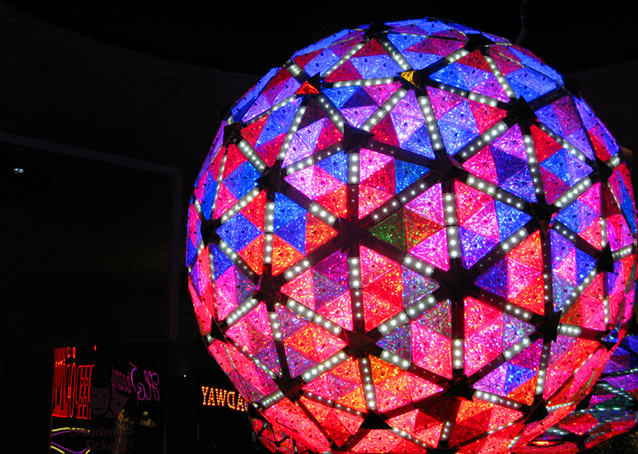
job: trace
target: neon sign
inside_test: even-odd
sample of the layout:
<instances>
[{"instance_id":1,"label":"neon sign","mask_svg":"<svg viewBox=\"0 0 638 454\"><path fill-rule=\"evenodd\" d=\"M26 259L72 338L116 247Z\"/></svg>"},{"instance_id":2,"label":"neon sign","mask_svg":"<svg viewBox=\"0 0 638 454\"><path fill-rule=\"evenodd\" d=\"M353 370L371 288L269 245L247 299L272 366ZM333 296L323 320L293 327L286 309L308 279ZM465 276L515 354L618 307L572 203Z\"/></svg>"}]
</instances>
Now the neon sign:
<instances>
[{"instance_id":1,"label":"neon sign","mask_svg":"<svg viewBox=\"0 0 638 454\"><path fill-rule=\"evenodd\" d=\"M127 393L135 392L138 401L153 400L160 401L160 394L158 389L159 381L159 377L158 373L145 370L143 372L145 384L142 382L135 382L135 373L138 369L133 363L129 363L132 368L130 372L126 374L112 368L112 372L111 385L114 390L123 391Z\"/></svg>"},{"instance_id":2,"label":"neon sign","mask_svg":"<svg viewBox=\"0 0 638 454\"><path fill-rule=\"evenodd\" d=\"M216 388L205 386L201 386L203 397L202 405L206 406L227 407L233 410L246 412L247 410L246 402L243 397L238 392L225 389Z\"/></svg>"},{"instance_id":3,"label":"neon sign","mask_svg":"<svg viewBox=\"0 0 638 454\"><path fill-rule=\"evenodd\" d=\"M55 360L54 367L54 375L52 405L52 416L63 418L91 419L90 395L91 381L91 376L94 365L76 365L75 360L75 347L71 348L55 348L54 355ZM69 359L73 360L71 364L66 363Z\"/></svg>"}]
</instances>

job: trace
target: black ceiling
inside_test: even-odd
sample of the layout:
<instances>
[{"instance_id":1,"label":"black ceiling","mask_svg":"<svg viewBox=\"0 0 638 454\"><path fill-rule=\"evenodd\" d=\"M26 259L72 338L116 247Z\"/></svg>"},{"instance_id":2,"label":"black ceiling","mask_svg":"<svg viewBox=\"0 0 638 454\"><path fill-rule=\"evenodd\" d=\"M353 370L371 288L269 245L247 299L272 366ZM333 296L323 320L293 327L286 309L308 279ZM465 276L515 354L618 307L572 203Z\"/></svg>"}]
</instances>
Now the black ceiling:
<instances>
[{"instance_id":1,"label":"black ceiling","mask_svg":"<svg viewBox=\"0 0 638 454\"><path fill-rule=\"evenodd\" d=\"M523 42L525 46L561 72L569 72L633 60L638 57L638 38L634 16L629 10L628 2L612 0L598 3L594 8L591 3L555 0L425 0L417 2L347 0L319 2L305 2L288 0L253 3L230 1L166 0L160 3L137 0L5 0L8 4L33 16L98 40L143 53L199 66L260 75L272 67L279 66L296 50L344 28L375 22L433 17L446 19L515 40L521 28L521 3L524 7L528 33Z\"/></svg>"}]
</instances>

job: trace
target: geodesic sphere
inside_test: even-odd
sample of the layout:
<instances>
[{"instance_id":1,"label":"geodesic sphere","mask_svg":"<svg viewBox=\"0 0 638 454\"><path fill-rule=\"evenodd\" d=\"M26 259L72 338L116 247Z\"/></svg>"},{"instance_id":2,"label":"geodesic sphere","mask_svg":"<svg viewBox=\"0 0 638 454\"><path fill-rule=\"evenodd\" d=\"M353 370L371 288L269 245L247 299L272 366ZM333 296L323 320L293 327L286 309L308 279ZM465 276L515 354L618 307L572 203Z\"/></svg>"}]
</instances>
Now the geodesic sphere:
<instances>
[{"instance_id":1,"label":"geodesic sphere","mask_svg":"<svg viewBox=\"0 0 638 454\"><path fill-rule=\"evenodd\" d=\"M462 453L503 452L519 450L572 412L594 384L632 315L636 266L636 213L629 171L612 136L579 95L569 92L563 77L525 49L500 38L451 23L425 19L345 30L294 54L284 66L272 70L229 110L196 181L189 212L186 260L195 312L208 348L254 411L252 423L270 450L281 452L424 452L430 448L450 448Z\"/></svg>"}]
</instances>

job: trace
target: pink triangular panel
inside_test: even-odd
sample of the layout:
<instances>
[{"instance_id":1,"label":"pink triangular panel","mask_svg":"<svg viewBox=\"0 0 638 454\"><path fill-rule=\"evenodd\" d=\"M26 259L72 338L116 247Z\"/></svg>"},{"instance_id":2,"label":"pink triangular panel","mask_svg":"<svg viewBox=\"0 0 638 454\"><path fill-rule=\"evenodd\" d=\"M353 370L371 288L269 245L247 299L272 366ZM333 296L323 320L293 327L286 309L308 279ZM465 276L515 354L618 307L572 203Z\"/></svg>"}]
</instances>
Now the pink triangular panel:
<instances>
[{"instance_id":1,"label":"pink triangular panel","mask_svg":"<svg viewBox=\"0 0 638 454\"><path fill-rule=\"evenodd\" d=\"M498 177L492 154L491 148L488 146L482 149L464 163L462 167L478 177L494 184L499 184Z\"/></svg>"},{"instance_id":2,"label":"pink triangular panel","mask_svg":"<svg viewBox=\"0 0 638 454\"><path fill-rule=\"evenodd\" d=\"M360 246L361 279L363 286L366 286L386 273L394 268L396 268L400 265L398 263L364 246Z\"/></svg>"},{"instance_id":3,"label":"pink triangular panel","mask_svg":"<svg viewBox=\"0 0 638 454\"><path fill-rule=\"evenodd\" d=\"M449 379L452 379L452 358L451 354L452 348L452 340L449 338L434 332L418 324L412 324L412 348L414 363L423 368Z\"/></svg>"},{"instance_id":4,"label":"pink triangular panel","mask_svg":"<svg viewBox=\"0 0 638 454\"><path fill-rule=\"evenodd\" d=\"M441 184L437 184L426 191L418 197L407 204L406 208L427 218L433 220L442 225L445 225L442 198L442 189Z\"/></svg>"},{"instance_id":5,"label":"pink triangular panel","mask_svg":"<svg viewBox=\"0 0 638 454\"><path fill-rule=\"evenodd\" d=\"M306 270L305 272L285 284L281 288L281 292L286 295L295 300L314 310L315 309L314 290L312 270Z\"/></svg>"},{"instance_id":6,"label":"pink triangular panel","mask_svg":"<svg viewBox=\"0 0 638 454\"><path fill-rule=\"evenodd\" d=\"M438 268L444 271L448 270L450 266L448 251L447 237L446 230L442 229L414 247L409 252L415 256L420 258Z\"/></svg>"},{"instance_id":7,"label":"pink triangular panel","mask_svg":"<svg viewBox=\"0 0 638 454\"><path fill-rule=\"evenodd\" d=\"M359 185L359 197L358 218L361 219L393 197L393 193L388 192L373 188L362 184L363 185Z\"/></svg>"}]
</instances>

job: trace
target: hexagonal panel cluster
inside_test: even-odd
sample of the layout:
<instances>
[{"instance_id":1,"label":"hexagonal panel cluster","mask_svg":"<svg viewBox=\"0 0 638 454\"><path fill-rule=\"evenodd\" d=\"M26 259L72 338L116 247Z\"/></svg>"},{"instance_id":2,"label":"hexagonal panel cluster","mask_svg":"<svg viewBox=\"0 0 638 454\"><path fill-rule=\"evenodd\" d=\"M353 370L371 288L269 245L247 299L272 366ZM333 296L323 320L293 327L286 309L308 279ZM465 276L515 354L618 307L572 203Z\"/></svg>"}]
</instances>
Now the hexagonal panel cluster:
<instances>
[{"instance_id":1,"label":"hexagonal panel cluster","mask_svg":"<svg viewBox=\"0 0 638 454\"><path fill-rule=\"evenodd\" d=\"M221 126L195 184L189 211L186 263L189 270L189 287L200 328L211 353L254 409L254 426L267 446L275 452L422 452L439 447L469 454L520 450L568 415L591 390L618 342L623 338L632 315L636 269L636 213L630 175L615 139L566 80L528 51L504 39L454 24L425 19L345 30L296 53L283 67L273 69L232 108Z\"/></svg>"}]
</instances>

